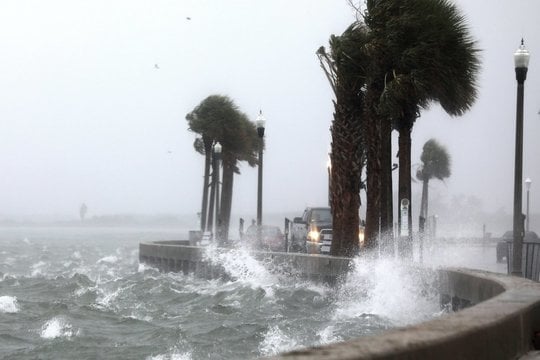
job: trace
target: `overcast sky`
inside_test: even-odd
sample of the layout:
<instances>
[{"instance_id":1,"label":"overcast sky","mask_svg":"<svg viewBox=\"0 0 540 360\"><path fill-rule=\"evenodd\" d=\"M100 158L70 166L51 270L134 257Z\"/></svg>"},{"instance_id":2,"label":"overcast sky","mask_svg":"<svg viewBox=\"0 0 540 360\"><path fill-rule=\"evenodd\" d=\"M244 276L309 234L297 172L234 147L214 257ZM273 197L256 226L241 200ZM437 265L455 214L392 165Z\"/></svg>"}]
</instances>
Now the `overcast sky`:
<instances>
[{"instance_id":1,"label":"overcast sky","mask_svg":"<svg viewBox=\"0 0 540 360\"><path fill-rule=\"evenodd\" d=\"M229 95L252 120L261 108L267 120L264 174L264 212L301 211L307 205L325 205L327 197L326 155L329 149L333 97L314 51L327 44L330 34L340 34L355 18L346 0L205 0L182 1L102 0L2 0L0 8L0 215L57 214L76 217L81 202L88 204L89 216L116 213L157 213L194 214L200 210L204 158L193 150L194 134L188 131L185 115L209 94ZM472 111L460 118L451 118L435 106L422 114L413 131L413 164L418 162L423 143L433 136L447 147L452 157L452 176L443 184L433 183L431 195L450 200L455 195L474 195L482 200L484 208L512 211L516 92L512 55L523 36L531 57L525 91L524 178L532 178L531 209L540 213L540 137L540 33L538 0L519 0L511 3L491 0L455 1L466 16L483 55L479 98ZM235 178L234 213L255 217L257 170L242 164L242 175Z\"/></svg>"}]
</instances>

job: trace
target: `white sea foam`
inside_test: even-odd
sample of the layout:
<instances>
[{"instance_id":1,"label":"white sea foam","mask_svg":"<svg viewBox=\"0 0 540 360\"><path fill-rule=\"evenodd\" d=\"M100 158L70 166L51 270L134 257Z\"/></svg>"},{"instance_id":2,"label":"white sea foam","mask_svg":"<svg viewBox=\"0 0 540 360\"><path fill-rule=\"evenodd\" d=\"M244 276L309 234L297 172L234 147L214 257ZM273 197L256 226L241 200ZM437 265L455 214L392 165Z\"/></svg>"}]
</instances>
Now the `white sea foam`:
<instances>
[{"instance_id":1,"label":"white sea foam","mask_svg":"<svg viewBox=\"0 0 540 360\"><path fill-rule=\"evenodd\" d=\"M113 308L113 304L116 300L123 292L132 288L136 284L131 284L125 287L121 287L110 289L104 289L98 288L99 295L96 300L97 307L107 308L109 309Z\"/></svg>"},{"instance_id":2,"label":"white sea foam","mask_svg":"<svg viewBox=\"0 0 540 360\"><path fill-rule=\"evenodd\" d=\"M108 308L110 307L112 302L119 296L123 289L119 288L118 289L111 291L106 291L99 289L100 294L96 300L97 304L98 305L102 307Z\"/></svg>"},{"instance_id":3,"label":"white sea foam","mask_svg":"<svg viewBox=\"0 0 540 360\"><path fill-rule=\"evenodd\" d=\"M25 237L23 240L24 243L30 245L31 245L31 243L28 238Z\"/></svg>"},{"instance_id":4,"label":"white sea foam","mask_svg":"<svg viewBox=\"0 0 540 360\"><path fill-rule=\"evenodd\" d=\"M44 268L45 268L47 264L43 261L39 261L39 262L32 265L31 270L32 268L31 277L37 277L41 275L43 275Z\"/></svg>"},{"instance_id":5,"label":"white sea foam","mask_svg":"<svg viewBox=\"0 0 540 360\"><path fill-rule=\"evenodd\" d=\"M81 255L79 251L74 251L72 255L70 256L73 258L78 260L81 259Z\"/></svg>"},{"instance_id":6,"label":"white sea foam","mask_svg":"<svg viewBox=\"0 0 540 360\"><path fill-rule=\"evenodd\" d=\"M132 312L132 314L126 317L136 320L148 322L150 322L154 319L149 315L143 315L136 313Z\"/></svg>"},{"instance_id":7,"label":"white sea foam","mask_svg":"<svg viewBox=\"0 0 540 360\"><path fill-rule=\"evenodd\" d=\"M259 352L261 356L271 356L297 348L298 346L297 342L293 339L289 338L281 331L279 327L273 325L264 335L263 340L259 346Z\"/></svg>"},{"instance_id":8,"label":"white sea foam","mask_svg":"<svg viewBox=\"0 0 540 360\"><path fill-rule=\"evenodd\" d=\"M19 307L18 302L16 297L12 296L0 296L0 313L15 313L19 312Z\"/></svg>"},{"instance_id":9,"label":"white sea foam","mask_svg":"<svg viewBox=\"0 0 540 360\"><path fill-rule=\"evenodd\" d=\"M192 354L189 352L182 352L175 348L171 349L170 348L170 353L165 354L161 354L153 356L149 356L145 359L147 360L192 360Z\"/></svg>"},{"instance_id":10,"label":"white sea foam","mask_svg":"<svg viewBox=\"0 0 540 360\"><path fill-rule=\"evenodd\" d=\"M106 256L98 260L97 263L107 263L112 264L118 262L118 257L114 255L108 255L110 256Z\"/></svg>"},{"instance_id":11,"label":"white sea foam","mask_svg":"<svg viewBox=\"0 0 540 360\"><path fill-rule=\"evenodd\" d=\"M149 265L145 263L139 263L138 266L137 272L139 273L143 273L148 270L155 269L155 268L150 265Z\"/></svg>"},{"instance_id":12,"label":"white sea foam","mask_svg":"<svg viewBox=\"0 0 540 360\"><path fill-rule=\"evenodd\" d=\"M72 337L74 334L71 324L64 319L60 317L54 317L45 323L42 327L40 336L45 339L66 338Z\"/></svg>"}]
</instances>

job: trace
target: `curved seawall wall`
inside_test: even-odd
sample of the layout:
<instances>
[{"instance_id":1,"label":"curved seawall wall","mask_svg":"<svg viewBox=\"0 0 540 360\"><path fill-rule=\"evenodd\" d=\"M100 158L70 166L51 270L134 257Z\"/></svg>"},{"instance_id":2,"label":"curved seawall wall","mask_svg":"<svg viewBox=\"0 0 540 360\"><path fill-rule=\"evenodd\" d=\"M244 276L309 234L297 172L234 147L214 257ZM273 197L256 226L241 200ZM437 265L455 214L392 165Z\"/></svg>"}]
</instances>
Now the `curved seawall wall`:
<instances>
[{"instance_id":1,"label":"curved seawall wall","mask_svg":"<svg viewBox=\"0 0 540 360\"><path fill-rule=\"evenodd\" d=\"M444 268L436 270L424 269L438 272L441 303L450 303L455 310L462 310L417 325L391 330L376 336L370 336L325 346L299 350L273 357L271 359L460 359L515 359L534 348L535 334L540 331L540 284L526 279L473 270ZM219 277L224 275L220 269L204 258L205 247L185 246L186 242L166 242L140 243L140 262L148 263L165 271L192 272L205 277ZM301 254L253 252L257 258L289 269L297 274L316 280L331 282L336 281L341 273L349 267L350 259L325 256L312 256Z\"/></svg>"}]
</instances>

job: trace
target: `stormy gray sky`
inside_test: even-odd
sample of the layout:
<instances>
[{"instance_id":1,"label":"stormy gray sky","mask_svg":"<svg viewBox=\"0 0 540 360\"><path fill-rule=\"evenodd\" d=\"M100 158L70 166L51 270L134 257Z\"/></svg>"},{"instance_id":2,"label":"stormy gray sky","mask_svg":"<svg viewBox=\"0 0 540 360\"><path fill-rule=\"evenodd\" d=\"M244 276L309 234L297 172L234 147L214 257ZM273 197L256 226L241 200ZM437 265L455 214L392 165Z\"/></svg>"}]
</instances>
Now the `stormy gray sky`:
<instances>
[{"instance_id":1,"label":"stormy gray sky","mask_svg":"<svg viewBox=\"0 0 540 360\"><path fill-rule=\"evenodd\" d=\"M185 115L209 94L229 95L246 114L254 119L261 108L267 119L264 185L264 212L301 211L306 205L326 204L327 191L326 161L330 142L329 126L332 118L332 94L314 52L319 46L327 44L330 34L340 34L355 18L346 0L240 0L142 1L5 0L0 3L0 187L0 215L56 214L76 217L81 202L87 203L90 215L118 213L158 213L193 214L199 211L202 189L203 157L193 151L194 135L187 130ZM531 57L525 91L524 178L532 178L532 211L540 212L540 132L540 26L537 21L540 10L539 0L520 0L511 3L491 0L455 1L467 17L482 53L479 100L471 111L461 118L451 118L435 106L422 114L413 131L413 163L418 162L423 143L433 136L447 147L452 156L452 177L443 184L433 183L431 194L446 202L459 195L479 197L485 209L512 209L516 89L512 55L523 36ZM235 183L234 213L255 216L257 170L243 165Z\"/></svg>"}]
</instances>

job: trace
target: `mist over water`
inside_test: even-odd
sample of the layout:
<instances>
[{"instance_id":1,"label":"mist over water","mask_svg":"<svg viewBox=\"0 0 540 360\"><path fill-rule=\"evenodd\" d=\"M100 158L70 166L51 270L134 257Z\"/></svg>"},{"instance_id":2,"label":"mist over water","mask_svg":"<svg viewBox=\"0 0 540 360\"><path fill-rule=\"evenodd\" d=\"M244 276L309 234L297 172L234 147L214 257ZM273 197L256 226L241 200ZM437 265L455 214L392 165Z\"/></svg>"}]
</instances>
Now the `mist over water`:
<instances>
[{"instance_id":1,"label":"mist over water","mask_svg":"<svg viewBox=\"0 0 540 360\"><path fill-rule=\"evenodd\" d=\"M82 228L13 228L0 230L0 356L12 359L52 358L171 359L243 359L276 354L288 350L334 342L381 332L390 328L419 322L441 314L436 290L424 286L428 282L425 274L419 274L396 262L388 260L373 261L362 259L355 260L354 269L337 288L304 280L275 268L269 271L269 264L255 260L246 250L239 249L224 253L210 246L204 256L226 269L229 280L207 280L175 273L163 273L138 262L138 243L144 241L185 238L183 230L100 229Z\"/></svg>"}]
</instances>

